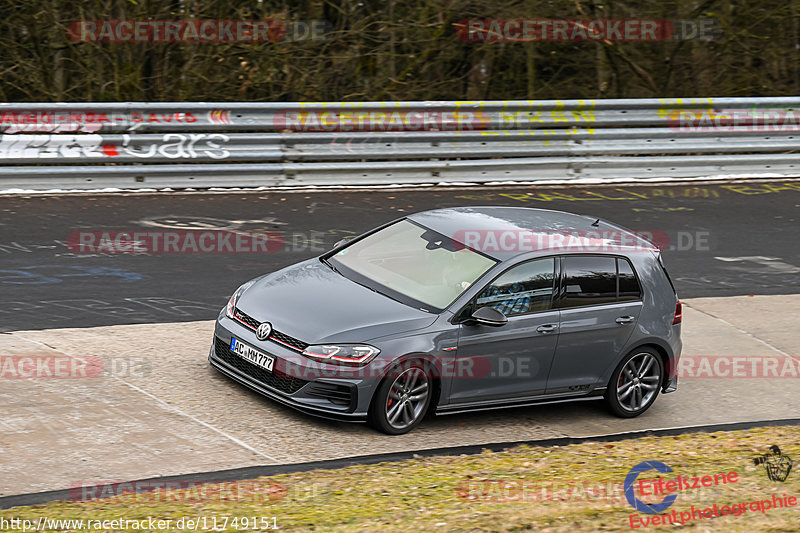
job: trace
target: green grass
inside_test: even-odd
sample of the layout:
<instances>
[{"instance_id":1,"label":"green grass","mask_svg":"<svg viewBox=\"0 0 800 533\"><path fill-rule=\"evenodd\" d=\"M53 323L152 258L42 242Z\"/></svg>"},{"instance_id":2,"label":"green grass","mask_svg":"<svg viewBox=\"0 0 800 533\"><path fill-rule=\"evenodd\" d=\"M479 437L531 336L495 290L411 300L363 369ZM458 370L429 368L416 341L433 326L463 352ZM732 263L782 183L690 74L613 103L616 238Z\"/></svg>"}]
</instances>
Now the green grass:
<instances>
[{"instance_id":1,"label":"green grass","mask_svg":"<svg viewBox=\"0 0 800 533\"><path fill-rule=\"evenodd\" d=\"M129 494L119 498L81 502L62 502L0 511L0 518L23 518L36 522L40 517L90 519L172 519L205 517L209 529L215 516L219 527L228 516L228 530L254 530L231 524L232 517L275 517L280 530L290 531L630 531L629 515L635 512L620 493L608 498L581 490L587 484L622 484L630 468L645 460L662 461L675 471L663 477L711 475L736 471L738 482L704 489L681 492L669 511L745 502L770 498L772 494L800 496L800 427L788 426L725 432L702 433L670 437L648 437L611 443L589 443L549 448L521 446L499 453L485 452L480 455L420 458L405 461L275 476L243 483L237 495L229 486L207 486L188 492ZM642 530L781 532L800 531L800 502L796 507L705 519L679 526L648 527ZM798 464L784 483L769 481L763 466L756 467L751 458L767 452L769 445L778 444L785 455L793 457ZM540 502L540 493L529 490L524 497L509 491L508 501L499 489L501 481L534 488L554 482L558 491L554 497ZM655 478L654 470L641 477Z\"/></svg>"}]
</instances>

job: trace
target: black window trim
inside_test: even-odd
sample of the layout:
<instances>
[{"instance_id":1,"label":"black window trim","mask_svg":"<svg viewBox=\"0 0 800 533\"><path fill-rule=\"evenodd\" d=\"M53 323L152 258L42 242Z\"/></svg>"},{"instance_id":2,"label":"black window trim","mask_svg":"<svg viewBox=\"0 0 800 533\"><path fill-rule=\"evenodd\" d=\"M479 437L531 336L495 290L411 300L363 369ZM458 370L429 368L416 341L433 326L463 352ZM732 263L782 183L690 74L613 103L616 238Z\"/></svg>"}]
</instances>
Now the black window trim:
<instances>
[{"instance_id":1,"label":"black window trim","mask_svg":"<svg viewBox=\"0 0 800 533\"><path fill-rule=\"evenodd\" d=\"M632 261L626 256L619 254L587 253L578 253L574 254L563 254L558 256L560 265L559 270L561 275L558 280L559 286L558 296L554 303L557 305L553 309L560 310L581 309L611 305L628 304L643 301L643 291L641 281L635 268ZM566 298L565 269L563 263L564 258L576 256L605 257L611 257L616 259L615 263L616 277L616 301L567 307L561 307L561 302ZM635 299L619 301L619 262L620 258L626 260L630 266L639 287L639 297Z\"/></svg>"}]
</instances>

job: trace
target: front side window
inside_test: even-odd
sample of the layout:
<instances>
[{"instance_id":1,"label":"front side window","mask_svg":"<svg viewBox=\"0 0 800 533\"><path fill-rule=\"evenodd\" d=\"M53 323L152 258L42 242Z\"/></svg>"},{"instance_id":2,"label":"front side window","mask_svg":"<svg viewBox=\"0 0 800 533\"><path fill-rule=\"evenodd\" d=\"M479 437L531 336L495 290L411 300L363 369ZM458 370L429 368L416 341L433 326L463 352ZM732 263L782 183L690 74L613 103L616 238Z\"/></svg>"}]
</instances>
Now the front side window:
<instances>
[{"instance_id":1,"label":"front side window","mask_svg":"<svg viewBox=\"0 0 800 533\"><path fill-rule=\"evenodd\" d=\"M423 306L439 312L450 304L481 276L495 265L497 261L438 233L408 220L401 220L351 244L330 257L328 261L344 275L377 291L416 307Z\"/></svg>"},{"instance_id":2,"label":"front side window","mask_svg":"<svg viewBox=\"0 0 800 533\"><path fill-rule=\"evenodd\" d=\"M500 276L477 296L476 307L491 306L507 316L512 316L551 309L554 281L554 269L555 261L552 257L530 261L511 268Z\"/></svg>"},{"instance_id":3,"label":"front side window","mask_svg":"<svg viewBox=\"0 0 800 533\"><path fill-rule=\"evenodd\" d=\"M563 296L560 301L559 308L578 307L610 303L621 301L633 301L641 298L641 289L630 262L626 259L607 256L585 256L577 255L562 257L563 279Z\"/></svg>"}]
</instances>

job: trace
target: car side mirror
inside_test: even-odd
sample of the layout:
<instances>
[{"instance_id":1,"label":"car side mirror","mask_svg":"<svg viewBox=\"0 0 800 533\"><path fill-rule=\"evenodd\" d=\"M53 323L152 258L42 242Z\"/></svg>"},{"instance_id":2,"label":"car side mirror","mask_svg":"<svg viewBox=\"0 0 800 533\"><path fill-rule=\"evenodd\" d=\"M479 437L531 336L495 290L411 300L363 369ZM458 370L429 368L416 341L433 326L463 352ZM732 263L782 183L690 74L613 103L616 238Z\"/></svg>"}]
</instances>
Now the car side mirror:
<instances>
[{"instance_id":1,"label":"car side mirror","mask_svg":"<svg viewBox=\"0 0 800 533\"><path fill-rule=\"evenodd\" d=\"M479 324L483 325L499 327L504 325L509 321L503 313L492 307L485 306L478 309L471 314L470 318Z\"/></svg>"},{"instance_id":2,"label":"car side mirror","mask_svg":"<svg viewBox=\"0 0 800 533\"><path fill-rule=\"evenodd\" d=\"M333 248L337 248L343 245L349 240L353 239L355 237L351 236L347 236L349 237L344 237L344 238L338 241L334 244Z\"/></svg>"}]
</instances>

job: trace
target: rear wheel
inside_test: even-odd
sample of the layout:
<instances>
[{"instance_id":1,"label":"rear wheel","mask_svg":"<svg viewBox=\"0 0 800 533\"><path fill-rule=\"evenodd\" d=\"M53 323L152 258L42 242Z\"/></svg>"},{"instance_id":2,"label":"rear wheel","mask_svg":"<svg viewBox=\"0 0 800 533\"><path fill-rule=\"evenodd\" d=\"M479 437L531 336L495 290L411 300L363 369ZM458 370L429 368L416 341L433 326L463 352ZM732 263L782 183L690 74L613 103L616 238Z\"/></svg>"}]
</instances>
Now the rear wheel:
<instances>
[{"instance_id":1,"label":"rear wheel","mask_svg":"<svg viewBox=\"0 0 800 533\"><path fill-rule=\"evenodd\" d=\"M633 351L624 358L613 374L608 386L605 397L610 409L615 415L626 418L636 417L646 411L652 404L658 395L664 375L663 363L658 353L649 348L640 348Z\"/></svg>"},{"instance_id":2,"label":"rear wheel","mask_svg":"<svg viewBox=\"0 0 800 533\"><path fill-rule=\"evenodd\" d=\"M371 405L368 420L371 426L387 434L396 435L407 433L419 424L424 417L430 404L432 393L432 382L429 374L423 364L417 361L413 361L394 368L384 379L376 392Z\"/></svg>"}]
</instances>

